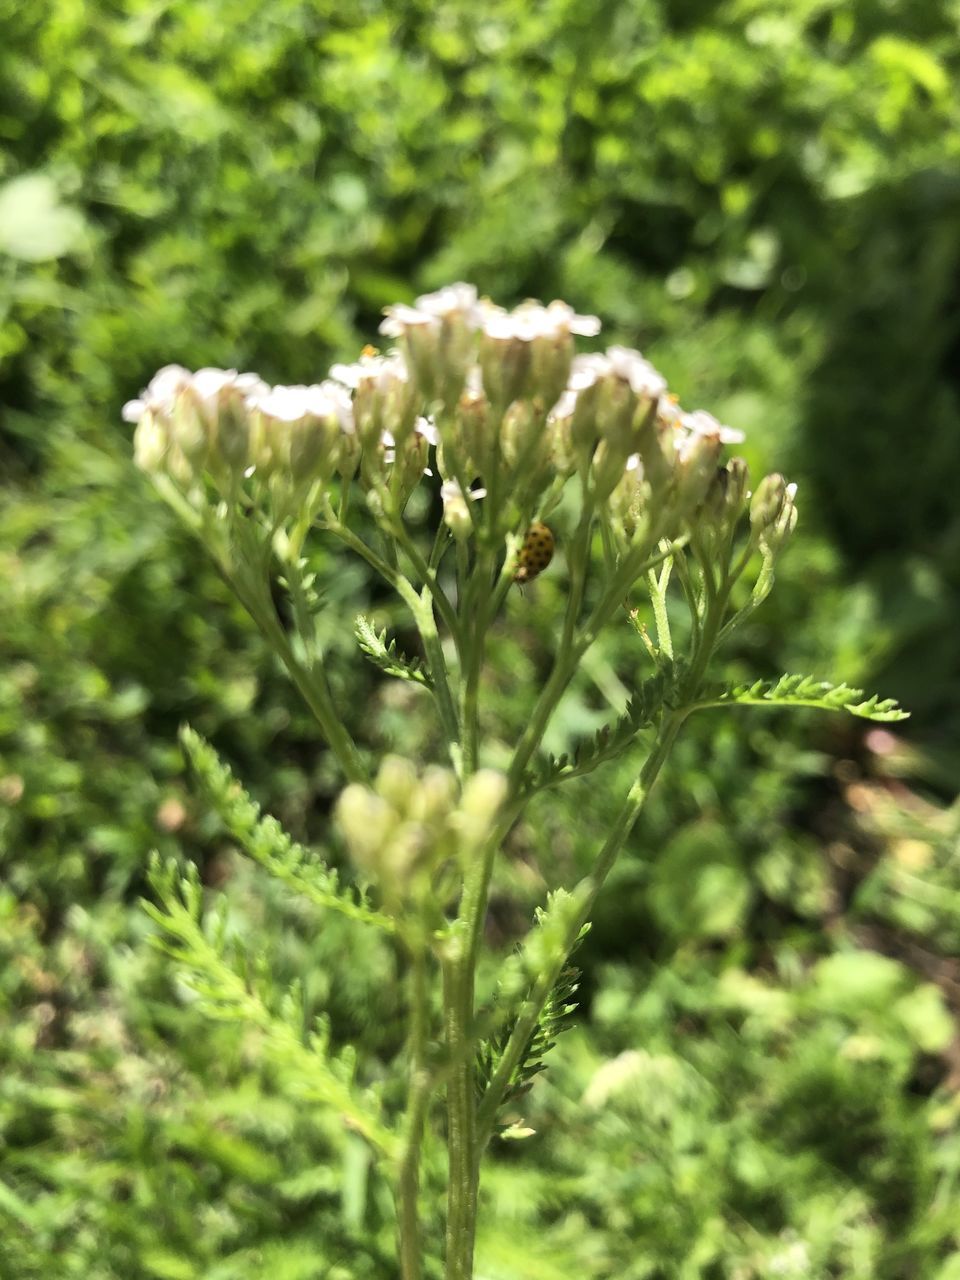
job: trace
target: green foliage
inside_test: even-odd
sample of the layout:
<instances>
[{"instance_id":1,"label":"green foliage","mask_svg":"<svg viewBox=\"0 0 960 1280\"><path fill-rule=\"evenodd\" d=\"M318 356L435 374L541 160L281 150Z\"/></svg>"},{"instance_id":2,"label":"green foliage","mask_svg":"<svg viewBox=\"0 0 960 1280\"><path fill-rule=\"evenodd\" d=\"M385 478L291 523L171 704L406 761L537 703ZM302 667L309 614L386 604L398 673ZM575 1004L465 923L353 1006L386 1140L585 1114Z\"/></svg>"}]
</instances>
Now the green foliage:
<instances>
[{"instance_id":1,"label":"green foliage","mask_svg":"<svg viewBox=\"0 0 960 1280\"><path fill-rule=\"evenodd\" d=\"M247 854L296 893L315 905L337 912L349 918L390 932L394 928L392 920L368 905L362 896L340 886L337 873L292 839L272 816L263 817L259 809L207 742L187 725L180 730L180 741L192 766L204 797Z\"/></svg>"},{"instance_id":2,"label":"green foliage","mask_svg":"<svg viewBox=\"0 0 960 1280\"><path fill-rule=\"evenodd\" d=\"M730 705L761 706L801 706L827 710L844 710L857 717L882 722L896 722L908 718L909 714L897 706L894 699L881 700L876 694L863 701L863 690L848 687L844 684L836 685L807 676L785 675L774 681L758 680L749 685L739 685L714 691L707 689L697 703L697 707L718 707Z\"/></svg>"},{"instance_id":3,"label":"green foliage","mask_svg":"<svg viewBox=\"0 0 960 1280\"><path fill-rule=\"evenodd\" d=\"M608 967L594 1003L591 1035L570 1036L525 1114L540 1136L524 1147L536 1163L502 1165L480 1230L483 1274L507 1276L506 1240L518 1240L543 1262L528 1274L655 1277L668 1269L675 1274L710 1275L716 1267L732 1267L757 1280L775 1274L881 1278L937 1273L957 1246L949 1192L959 1152L949 1094L920 1099L908 1087L924 1064L928 1042L910 1033L907 1003L931 1001L944 1017L943 996L918 983L903 965L868 954L840 953L807 972L793 966L789 944L777 952L777 969L753 974L731 958L715 959L686 947L664 964Z\"/></svg>"},{"instance_id":4,"label":"green foliage","mask_svg":"<svg viewBox=\"0 0 960 1280\"><path fill-rule=\"evenodd\" d=\"M406 659L398 650L395 638L387 644L385 629L378 635L371 621L359 614L354 623L354 631L359 647L375 666L388 675L429 687L429 678L420 659Z\"/></svg>"},{"instance_id":5,"label":"green foliage","mask_svg":"<svg viewBox=\"0 0 960 1280\"><path fill-rule=\"evenodd\" d=\"M288 988L275 1008L269 1007L265 993L268 979L257 971L257 955L241 948L229 935L227 915L222 911L214 920L209 936L202 926L202 889L194 867L183 877L172 860L164 866L156 857L150 871L150 884L161 905L145 900L144 909L163 930L156 943L173 959L207 1016L240 1023L262 1033L262 1052L280 1074L285 1089L303 1101L332 1109L341 1121L388 1155L395 1151L396 1140L377 1115L375 1098L368 1092L358 1096L354 1088L355 1054L349 1050L335 1056L330 1051L329 1028L322 1022L310 1027L299 983Z\"/></svg>"},{"instance_id":6,"label":"green foliage","mask_svg":"<svg viewBox=\"0 0 960 1280\"><path fill-rule=\"evenodd\" d=\"M482 1099L503 1061L505 1052L521 1017L526 1013L538 978L566 951L565 940L579 904L577 894L558 889L549 895L546 906L535 910L534 928L525 937L521 946L501 963L497 988L488 1018L496 1025L493 1033L480 1041L477 1051L477 1088ZM570 1027L570 1018L577 1006L573 998L578 990L579 971L570 964L562 969L543 1002L512 1070L498 1109L512 1106L531 1088L535 1077L545 1069L545 1057L554 1046L557 1036ZM584 925L573 949L566 953L569 958L590 929Z\"/></svg>"},{"instance_id":7,"label":"green foliage","mask_svg":"<svg viewBox=\"0 0 960 1280\"><path fill-rule=\"evenodd\" d=\"M509 1082L500 1107L511 1107L532 1088L534 1080L546 1068L545 1057L554 1047L558 1036L570 1027L570 1017L577 1009L575 998L578 987L579 970L571 966L563 970L538 1015L536 1026L532 1032ZM477 1082L480 1098L494 1077L515 1024L515 1019L507 1021L494 1040L482 1040L478 1046L477 1065Z\"/></svg>"},{"instance_id":8,"label":"green foliage","mask_svg":"<svg viewBox=\"0 0 960 1280\"><path fill-rule=\"evenodd\" d=\"M614 723L602 726L589 741L577 745L571 752L538 760L528 774L530 791L541 791L555 786L563 781L590 773L605 761L618 757L637 735L654 724L665 704L670 686L668 678L662 674L643 682L639 691L630 697L626 710Z\"/></svg>"}]
</instances>

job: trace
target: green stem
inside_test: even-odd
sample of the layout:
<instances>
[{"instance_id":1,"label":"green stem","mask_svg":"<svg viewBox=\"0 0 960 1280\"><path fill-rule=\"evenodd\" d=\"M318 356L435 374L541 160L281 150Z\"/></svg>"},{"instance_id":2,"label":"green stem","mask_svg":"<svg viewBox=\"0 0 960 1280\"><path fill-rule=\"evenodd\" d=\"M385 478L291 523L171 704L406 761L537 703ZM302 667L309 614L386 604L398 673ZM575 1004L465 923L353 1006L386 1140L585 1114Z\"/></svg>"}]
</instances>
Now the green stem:
<instances>
[{"instance_id":1,"label":"green stem","mask_svg":"<svg viewBox=\"0 0 960 1280\"><path fill-rule=\"evenodd\" d=\"M369 776L353 740L336 711L332 693L321 666L317 664L307 669L298 659L270 603L269 609L247 606L256 623L283 663L305 701L315 716L328 743L337 758L346 777L352 782L369 783Z\"/></svg>"},{"instance_id":2,"label":"green stem","mask_svg":"<svg viewBox=\"0 0 960 1280\"><path fill-rule=\"evenodd\" d=\"M402 523L402 518L398 517L391 523L391 530L413 566L416 573L429 591L439 613L450 633L459 652L461 642L460 627L453 607L439 583L435 573L431 568Z\"/></svg>"},{"instance_id":3,"label":"green stem","mask_svg":"<svg viewBox=\"0 0 960 1280\"><path fill-rule=\"evenodd\" d=\"M450 687L446 663L433 611L433 599L428 586L420 596L406 580L401 578L397 589L411 609L422 641L430 675L432 689L451 758L458 773L462 766L462 733Z\"/></svg>"},{"instance_id":4,"label":"green stem","mask_svg":"<svg viewBox=\"0 0 960 1280\"><path fill-rule=\"evenodd\" d=\"M568 640L568 627L566 623L553 668L515 750L509 771L511 792L515 793L521 785L524 771L541 741L551 716L584 655L596 640L604 624L635 581L678 550L679 543L673 543L665 550L643 562L636 551L628 555L616 574L612 584L595 607L575 640Z\"/></svg>"},{"instance_id":5,"label":"green stem","mask_svg":"<svg viewBox=\"0 0 960 1280\"><path fill-rule=\"evenodd\" d=\"M420 1280L422 1272L422 1246L419 1209L420 1161L424 1130L429 1104L431 1078L426 1065L428 999L425 950L419 945L413 950L410 977L410 1071L405 1122L406 1126L398 1182L400 1254L402 1280Z\"/></svg>"},{"instance_id":6,"label":"green stem","mask_svg":"<svg viewBox=\"0 0 960 1280\"><path fill-rule=\"evenodd\" d=\"M649 570L647 578L653 609L659 650L670 662L674 658L671 632L666 601L666 590L669 580L670 560L668 560L659 578L654 570Z\"/></svg>"},{"instance_id":7,"label":"green stem","mask_svg":"<svg viewBox=\"0 0 960 1280\"><path fill-rule=\"evenodd\" d=\"M472 972L469 987L464 982L466 971L461 957L452 957L444 962L444 1016L446 1049L452 1063L446 1091L447 1113L448 1178L445 1273L446 1280L471 1280L478 1191L478 1173L474 1150L475 1117L476 1103L472 1046L470 1042L472 1015Z\"/></svg>"},{"instance_id":8,"label":"green stem","mask_svg":"<svg viewBox=\"0 0 960 1280\"><path fill-rule=\"evenodd\" d=\"M410 609L422 641L431 677L432 689L453 762L458 765L456 747L461 735L449 682L446 663L433 612L434 601L440 608L440 600L428 582L421 596L399 569L391 566L350 530L331 522L321 527L333 533L371 565L398 593ZM458 627L453 615L453 636L456 643ZM449 610L449 602L441 591L442 598Z\"/></svg>"}]
</instances>

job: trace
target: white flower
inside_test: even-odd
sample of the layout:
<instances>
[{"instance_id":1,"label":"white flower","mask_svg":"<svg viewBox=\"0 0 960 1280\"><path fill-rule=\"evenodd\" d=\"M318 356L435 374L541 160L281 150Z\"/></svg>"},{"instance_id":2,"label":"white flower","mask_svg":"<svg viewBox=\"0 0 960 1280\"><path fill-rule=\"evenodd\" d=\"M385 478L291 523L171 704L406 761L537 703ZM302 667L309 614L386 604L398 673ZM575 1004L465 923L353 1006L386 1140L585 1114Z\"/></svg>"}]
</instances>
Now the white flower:
<instances>
[{"instance_id":1,"label":"white flower","mask_svg":"<svg viewBox=\"0 0 960 1280\"><path fill-rule=\"evenodd\" d=\"M175 410L178 398L189 390L196 405L211 419L216 417L224 397L234 390L243 398L265 394L270 387L256 374L206 367L192 373L180 365L168 365L158 371L138 399L127 402L120 411L125 422L137 422L148 412L169 418Z\"/></svg>"},{"instance_id":2,"label":"white flower","mask_svg":"<svg viewBox=\"0 0 960 1280\"><path fill-rule=\"evenodd\" d=\"M571 390L579 392L587 389L604 378L612 377L628 384L633 393L654 400L665 394L667 385L665 379L640 352L620 346L612 346L604 353L593 353L575 356L568 385Z\"/></svg>"},{"instance_id":3,"label":"white flower","mask_svg":"<svg viewBox=\"0 0 960 1280\"><path fill-rule=\"evenodd\" d=\"M408 374L405 362L398 352L392 351L385 355L378 354L372 351L365 351L357 362L350 364L335 364L330 371L331 378L354 391L363 383L371 383L377 391L385 392L394 381L408 382Z\"/></svg>"},{"instance_id":4,"label":"white flower","mask_svg":"<svg viewBox=\"0 0 960 1280\"><path fill-rule=\"evenodd\" d=\"M487 337L496 341L511 341L532 342L538 339L555 340L565 335L574 334L593 336L601 331L598 317L577 315L567 303L557 300L546 306L534 301L524 302L511 312L487 303L481 311L481 329Z\"/></svg>"},{"instance_id":5,"label":"white flower","mask_svg":"<svg viewBox=\"0 0 960 1280\"><path fill-rule=\"evenodd\" d=\"M251 398L250 405L266 417L282 422L297 422L312 417L324 417L334 408L319 385L277 385L265 392Z\"/></svg>"},{"instance_id":6,"label":"white flower","mask_svg":"<svg viewBox=\"0 0 960 1280\"><path fill-rule=\"evenodd\" d=\"M665 379L645 357L638 351L620 346L613 346L607 350L606 354L610 364L610 372L616 377L628 383L634 393L655 400L666 392L667 384Z\"/></svg>"},{"instance_id":7,"label":"white flower","mask_svg":"<svg viewBox=\"0 0 960 1280\"><path fill-rule=\"evenodd\" d=\"M567 332L581 336L596 336L602 328L599 318L593 315L581 315L574 312L572 307L560 300L554 300L545 309L546 321L552 325L554 332Z\"/></svg>"},{"instance_id":8,"label":"white flower","mask_svg":"<svg viewBox=\"0 0 960 1280\"><path fill-rule=\"evenodd\" d=\"M127 402L121 412L124 421L135 423L148 411L155 413L168 414L172 412L177 394L189 384L193 375L184 367L177 365L168 365L160 369L153 377L138 399Z\"/></svg>"},{"instance_id":9,"label":"white flower","mask_svg":"<svg viewBox=\"0 0 960 1280\"><path fill-rule=\"evenodd\" d=\"M464 493L459 484L456 480L447 480L442 483L440 493L444 505L451 501L463 499ZM467 489L466 497L472 500L484 499L487 493L486 488Z\"/></svg>"},{"instance_id":10,"label":"white flower","mask_svg":"<svg viewBox=\"0 0 960 1280\"><path fill-rule=\"evenodd\" d=\"M425 439L429 445L438 446L440 442L439 432L433 419L429 417L421 416L417 418L415 425L415 431Z\"/></svg>"},{"instance_id":11,"label":"white flower","mask_svg":"<svg viewBox=\"0 0 960 1280\"><path fill-rule=\"evenodd\" d=\"M745 436L742 431L721 424L715 417L703 410L697 410L692 412L680 414L680 424L694 435L707 436L715 436L724 444L738 444L744 442Z\"/></svg>"},{"instance_id":12,"label":"white flower","mask_svg":"<svg viewBox=\"0 0 960 1280\"><path fill-rule=\"evenodd\" d=\"M475 286L462 282L457 282L434 292L419 296L416 300L417 308L433 316L442 317L458 313L470 318L476 311L478 294Z\"/></svg>"},{"instance_id":13,"label":"white flower","mask_svg":"<svg viewBox=\"0 0 960 1280\"><path fill-rule=\"evenodd\" d=\"M395 304L385 308L385 318L379 326L379 332L383 335L396 338L402 336L408 328L427 327L435 328L439 326L439 319L433 314L405 304Z\"/></svg>"},{"instance_id":14,"label":"white flower","mask_svg":"<svg viewBox=\"0 0 960 1280\"><path fill-rule=\"evenodd\" d=\"M576 407L577 397L575 391L568 388L561 395L548 415L548 422L562 422L572 418Z\"/></svg>"}]
</instances>

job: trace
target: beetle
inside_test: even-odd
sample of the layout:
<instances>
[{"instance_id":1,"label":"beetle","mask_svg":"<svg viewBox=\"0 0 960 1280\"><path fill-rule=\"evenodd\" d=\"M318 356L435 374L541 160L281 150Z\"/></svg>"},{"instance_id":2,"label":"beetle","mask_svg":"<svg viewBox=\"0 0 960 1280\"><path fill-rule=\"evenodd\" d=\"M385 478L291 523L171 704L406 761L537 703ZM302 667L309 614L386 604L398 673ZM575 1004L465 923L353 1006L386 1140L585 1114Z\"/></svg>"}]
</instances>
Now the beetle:
<instances>
[{"instance_id":1,"label":"beetle","mask_svg":"<svg viewBox=\"0 0 960 1280\"><path fill-rule=\"evenodd\" d=\"M527 531L518 554L517 565L513 580L522 586L540 574L551 562L555 548L555 539L551 530L541 522L534 522Z\"/></svg>"}]
</instances>

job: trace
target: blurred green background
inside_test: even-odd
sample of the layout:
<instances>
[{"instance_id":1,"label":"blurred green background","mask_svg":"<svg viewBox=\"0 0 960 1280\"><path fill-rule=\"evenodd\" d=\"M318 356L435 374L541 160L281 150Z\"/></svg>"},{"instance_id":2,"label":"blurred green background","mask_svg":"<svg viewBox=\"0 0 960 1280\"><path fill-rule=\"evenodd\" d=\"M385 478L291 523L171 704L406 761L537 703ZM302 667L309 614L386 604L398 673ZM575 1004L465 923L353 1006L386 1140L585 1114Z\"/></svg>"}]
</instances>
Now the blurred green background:
<instances>
[{"instance_id":1,"label":"blurred green background","mask_svg":"<svg viewBox=\"0 0 960 1280\"><path fill-rule=\"evenodd\" d=\"M478 1272L485 1279L749 1280L774 1276L960 1280L960 811L960 378L960 6L956 0L487 0L360 0L347 6L297 0L0 0L0 1278L364 1280L393 1277L391 1205L361 1146L279 1090L245 1029L205 1024L147 939L152 930L138 903L150 848L194 858L210 888L228 895L235 930L269 958L280 981L306 971L310 1004L376 1063L402 1042L389 956L341 923L320 919L245 864L192 794L175 738L179 722L193 722L291 831L328 847L327 811L338 782L305 711L215 574L133 467L120 408L164 362L257 369L268 380L311 381L374 337L381 306L460 278L503 302L558 296L603 318L606 339L642 347L684 400L747 430L749 462L800 481L801 529L776 592L728 658L735 675L808 671L901 698L915 715L897 734L811 715L705 718L686 735L582 952L581 1010L526 1107L534 1138L498 1149L487 1180ZM578 874L631 769L628 761L548 798L515 834L491 911L490 943L508 947L552 882ZM407 747L421 710L360 665L348 625L359 608L383 610L364 571L317 547L333 678L368 749ZM497 653L511 679L487 688L506 735L543 670L564 588L560 559L531 599L512 601ZM627 634L596 650L554 730L554 749L601 725L639 675Z\"/></svg>"}]
</instances>

